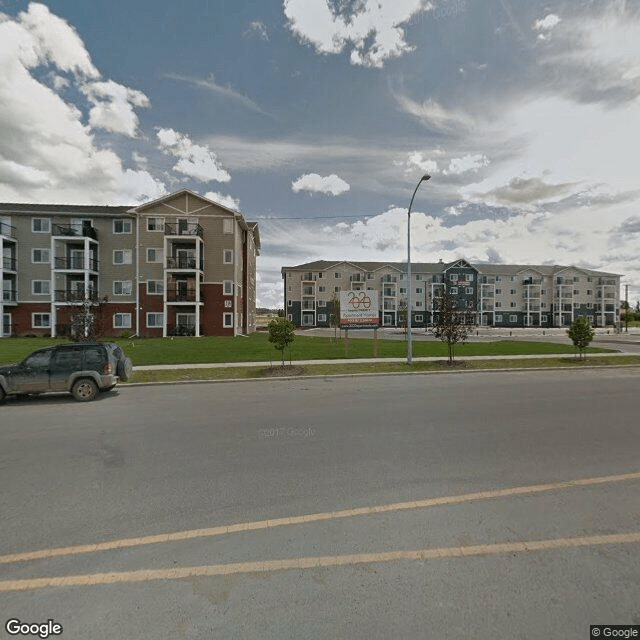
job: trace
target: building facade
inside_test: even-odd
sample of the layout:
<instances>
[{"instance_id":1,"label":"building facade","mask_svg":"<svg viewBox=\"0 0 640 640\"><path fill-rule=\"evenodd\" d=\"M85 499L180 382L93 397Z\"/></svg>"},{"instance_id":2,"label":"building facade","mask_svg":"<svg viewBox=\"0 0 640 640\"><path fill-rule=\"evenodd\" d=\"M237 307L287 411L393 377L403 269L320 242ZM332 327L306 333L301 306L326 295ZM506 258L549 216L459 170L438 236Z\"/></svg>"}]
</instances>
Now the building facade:
<instances>
[{"instance_id":1,"label":"building facade","mask_svg":"<svg viewBox=\"0 0 640 640\"><path fill-rule=\"evenodd\" d=\"M620 290L620 275L569 266L541 265L472 264L462 259L449 263L412 263L412 283L407 283L406 263L332 261L316 261L292 267L283 267L285 313L292 322L303 327L330 326L334 301L342 290L378 291L380 325L385 326L400 326L404 321L407 302L407 287L412 286L411 326L432 326L445 283L456 301L458 310L464 310L470 323L476 325L502 327L567 327L579 316L585 316L594 327L619 326Z\"/></svg>"},{"instance_id":2,"label":"building facade","mask_svg":"<svg viewBox=\"0 0 640 640\"><path fill-rule=\"evenodd\" d=\"M138 206L98 206L19 204L0 204L0 241L2 246L0 318L0 338L12 335L66 335L70 330L74 316L81 308L100 328L103 335L119 335L125 332L143 337L249 334L255 330L256 260L261 246L257 223L247 222L241 214L186 189Z\"/></svg>"}]
</instances>

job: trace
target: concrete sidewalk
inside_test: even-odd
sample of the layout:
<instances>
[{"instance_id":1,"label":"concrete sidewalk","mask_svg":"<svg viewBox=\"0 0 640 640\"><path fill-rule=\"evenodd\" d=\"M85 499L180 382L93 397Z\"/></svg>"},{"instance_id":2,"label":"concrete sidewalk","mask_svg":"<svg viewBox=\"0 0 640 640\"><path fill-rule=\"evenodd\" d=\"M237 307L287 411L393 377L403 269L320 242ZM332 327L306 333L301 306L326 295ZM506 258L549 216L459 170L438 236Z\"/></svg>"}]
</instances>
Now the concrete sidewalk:
<instances>
[{"instance_id":1,"label":"concrete sidewalk","mask_svg":"<svg viewBox=\"0 0 640 640\"><path fill-rule=\"evenodd\" d=\"M248 362L202 363L135 366L134 371L218 368L279 366L280 361L276 359L272 361ZM401 363L406 362L406 358L355 358L353 359L296 360L290 362L295 365L334 364L381 363ZM562 354L509 355L485 356L470 356L457 359L470 361L479 360L522 359L562 358L573 357L573 354ZM625 356L638 354L626 352L618 352L616 353L600 353L588 354L588 358L594 358L608 356ZM440 357L413 357L414 362L442 361L447 359L445 355ZM289 360L285 360L285 364L289 364Z\"/></svg>"}]
</instances>

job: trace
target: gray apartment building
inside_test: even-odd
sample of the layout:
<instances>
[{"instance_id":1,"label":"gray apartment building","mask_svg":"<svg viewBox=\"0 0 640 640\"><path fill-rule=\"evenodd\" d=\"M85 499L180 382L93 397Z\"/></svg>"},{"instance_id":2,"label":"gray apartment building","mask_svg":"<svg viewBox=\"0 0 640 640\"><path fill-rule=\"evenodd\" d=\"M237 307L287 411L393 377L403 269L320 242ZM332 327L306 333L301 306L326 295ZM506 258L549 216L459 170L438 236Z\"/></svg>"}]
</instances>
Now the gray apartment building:
<instances>
[{"instance_id":1,"label":"gray apartment building","mask_svg":"<svg viewBox=\"0 0 640 640\"><path fill-rule=\"evenodd\" d=\"M377 291L381 326L400 326L402 310L406 308L408 287L412 286L412 326L428 326L432 324L445 283L456 302L458 310L464 310L470 324L499 327L567 327L579 316L584 316L596 327L619 326L620 275L571 266L540 265L473 264L461 259L448 263L412 263L412 282L407 283L407 263L339 261L321 260L283 268L285 311L288 318L300 327L330 326L333 300L339 298L339 292L349 290Z\"/></svg>"},{"instance_id":2,"label":"gray apartment building","mask_svg":"<svg viewBox=\"0 0 640 640\"><path fill-rule=\"evenodd\" d=\"M245 221L243 215L188 190L182 190L150 202L135 206L97 206L0 203L0 242L2 246L0 317L0 337L15 335L64 335L69 332L73 317L81 307L90 313L104 335L118 335L124 332L144 337L248 334L255 331L256 259L260 250L258 223Z\"/></svg>"}]
</instances>

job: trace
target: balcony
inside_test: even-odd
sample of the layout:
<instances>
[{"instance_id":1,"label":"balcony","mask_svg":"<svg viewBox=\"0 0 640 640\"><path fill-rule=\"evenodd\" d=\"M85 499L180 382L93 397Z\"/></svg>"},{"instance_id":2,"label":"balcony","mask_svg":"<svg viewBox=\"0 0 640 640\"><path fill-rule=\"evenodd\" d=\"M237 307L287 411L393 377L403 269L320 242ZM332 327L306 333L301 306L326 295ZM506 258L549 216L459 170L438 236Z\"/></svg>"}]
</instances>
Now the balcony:
<instances>
[{"instance_id":1,"label":"balcony","mask_svg":"<svg viewBox=\"0 0 640 640\"><path fill-rule=\"evenodd\" d=\"M526 312L537 312L541 310L541 306L538 304L532 304L526 305L526 303L525 302L523 309Z\"/></svg>"},{"instance_id":2,"label":"balcony","mask_svg":"<svg viewBox=\"0 0 640 640\"><path fill-rule=\"evenodd\" d=\"M364 276L360 274L355 274L357 275L351 275L350 278L350 282L355 282L362 283L366 282Z\"/></svg>"},{"instance_id":3,"label":"balcony","mask_svg":"<svg viewBox=\"0 0 640 640\"><path fill-rule=\"evenodd\" d=\"M301 307L302 310L306 310L313 311L315 308L315 301L302 300Z\"/></svg>"},{"instance_id":4,"label":"balcony","mask_svg":"<svg viewBox=\"0 0 640 640\"><path fill-rule=\"evenodd\" d=\"M85 270L85 261L84 256L74 256L72 257L54 257L54 268L58 270ZM99 267L98 260L89 257L89 270L97 272Z\"/></svg>"},{"instance_id":5,"label":"balcony","mask_svg":"<svg viewBox=\"0 0 640 640\"><path fill-rule=\"evenodd\" d=\"M12 271L16 271L16 265L17 263L15 258L7 257L3 257L3 269L5 270Z\"/></svg>"},{"instance_id":6,"label":"balcony","mask_svg":"<svg viewBox=\"0 0 640 640\"><path fill-rule=\"evenodd\" d=\"M615 286L617 282L613 279L599 278L597 284L603 286Z\"/></svg>"},{"instance_id":7,"label":"balcony","mask_svg":"<svg viewBox=\"0 0 640 640\"><path fill-rule=\"evenodd\" d=\"M81 228L74 225L64 225L54 224L52 227L53 236L78 237L88 237L94 240L97 240L97 232L93 226L83 225Z\"/></svg>"},{"instance_id":8,"label":"balcony","mask_svg":"<svg viewBox=\"0 0 640 640\"><path fill-rule=\"evenodd\" d=\"M197 300L197 291L194 289L168 288L166 294L167 298L167 302L186 302L195 303ZM200 292L199 302L203 302L204 298L203 293Z\"/></svg>"},{"instance_id":9,"label":"balcony","mask_svg":"<svg viewBox=\"0 0 640 640\"><path fill-rule=\"evenodd\" d=\"M167 257L166 262L166 269L186 269L195 270L197 267L197 262L195 257L183 256L179 257L173 256L171 257ZM203 270L203 262L201 259L199 270Z\"/></svg>"},{"instance_id":10,"label":"balcony","mask_svg":"<svg viewBox=\"0 0 640 640\"><path fill-rule=\"evenodd\" d=\"M317 275L315 275L311 273L304 273L302 277L302 281L305 282L313 282L317 281Z\"/></svg>"},{"instance_id":11,"label":"balcony","mask_svg":"<svg viewBox=\"0 0 640 640\"><path fill-rule=\"evenodd\" d=\"M381 283L396 283L397 281L397 277L388 275L386 276L381 277Z\"/></svg>"},{"instance_id":12,"label":"balcony","mask_svg":"<svg viewBox=\"0 0 640 640\"><path fill-rule=\"evenodd\" d=\"M181 223L164 223L164 234L168 236L187 236L203 238L203 228L198 224L193 222Z\"/></svg>"},{"instance_id":13,"label":"balcony","mask_svg":"<svg viewBox=\"0 0 640 640\"><path fill-rule=\"evenodd\" d=\"M523 279L522 284L525 285L541 285L542 283L542 278L541 278L528 277Z\"/></svg>"},{"instance_id":14,"label":"balcony","mask_svg":"<svg viewBox=\"0 0 640 640\"><path fill-rule=\"evenodd\" d=\"M309 286L305 286L302 290L302 295L305 296L313 296L315 295L314 291L314 287Z\"/></svg>"},{"instance_id":15,"label":"balcony","mask_svg":"<svg viewBox=\"0 0 640 640\"><path fill-rule=\"evenodd\" d=\"M491 299L495 297L495 295L494 291L481 291L481 298L486 299Z\"/></svg>"},{"instance_id":16,"label":"balcony","mask_svg":"<svg viewBox=\"0 0 640 640\"><path fill-rule=\"evenodd\" d=\"M54 301L56 302L63 303L78 304L87 300L96 303L100 300L98 294L94 289L89 289L86 296L84 289L80 289L54 290Z\"/></svg>"},{"instance_id":17,"label":"balcony","mask_svg":"<svg viewBox=\"0 0 640 640\"><path fill-rule=\"evenodd\" d=\"M0 222L0 235L11 238L16 239L16 228L13 226L5 222Z\"/></svg>"},{"instance_id":18,"label":"balcony","mask_svg":"<svg viewBox=\"0 0 640 640\"><path fill-rule=\"evenodd\" d=\"M4 289L2 292L2 301L5 303L16 303L17 301L17 291L15 290L10 290Z\"/></svg>"}]
</instances>

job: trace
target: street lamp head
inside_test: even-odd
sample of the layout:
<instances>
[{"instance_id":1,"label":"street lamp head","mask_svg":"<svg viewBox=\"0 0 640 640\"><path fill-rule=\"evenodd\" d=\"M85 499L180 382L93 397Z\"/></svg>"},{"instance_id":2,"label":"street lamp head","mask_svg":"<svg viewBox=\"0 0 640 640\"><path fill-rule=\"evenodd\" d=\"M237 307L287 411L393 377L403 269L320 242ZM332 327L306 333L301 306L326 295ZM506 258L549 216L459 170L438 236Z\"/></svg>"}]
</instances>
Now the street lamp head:
<instances>
[{"instance_id":1,"label":"street lamp head","mask_svg":"<svg viewBox=\"0 0 640 640\"><path fill-rule=\"evenodd\" d=\"M426 174L422 176L421 181L426 181L430 179L431 177L430 175Z\"/></svg>"}]
</instances>

